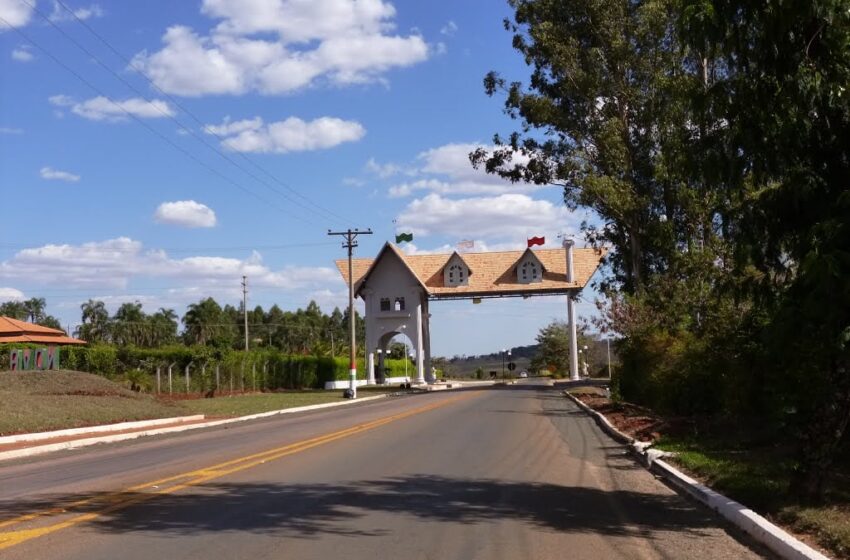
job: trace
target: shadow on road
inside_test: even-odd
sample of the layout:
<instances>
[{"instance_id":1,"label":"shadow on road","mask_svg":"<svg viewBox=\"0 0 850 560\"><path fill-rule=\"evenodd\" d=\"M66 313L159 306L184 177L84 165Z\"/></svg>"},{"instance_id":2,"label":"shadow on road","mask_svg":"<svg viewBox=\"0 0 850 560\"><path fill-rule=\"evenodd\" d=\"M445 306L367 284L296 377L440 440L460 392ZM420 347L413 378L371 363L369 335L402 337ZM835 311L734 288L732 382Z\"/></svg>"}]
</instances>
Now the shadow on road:
<instances>
[{"instance_id":1,"label":"shadow on road","mask_svg":"<svg viewBox=\"0 0 850 560\"><path fill-rule=\"evenodd\" d=\"M653 531L674 531L694 536L703 534L702 529L717 525L713 517L678 497L625 491L603 491L589 488L479 479L463 479L429 475L417 475L339 484L291 484L205 483L174 494L158 495L131 493L104 495L66 513L101 512L89 525L97 530L115 534L150 531L173 536L224 531L283 534L297 538L317 538L323 534L350 536L379 536L386 533L372 522L358 523L358 519L374 512L411 517L421 520L467 524L513 519L544 529L571 532L582 532L650 538ZM18 500L0 503L4 518L50 508L84 498L78 495L58 495L35 501Z\"/></svg>"}]
</instances>

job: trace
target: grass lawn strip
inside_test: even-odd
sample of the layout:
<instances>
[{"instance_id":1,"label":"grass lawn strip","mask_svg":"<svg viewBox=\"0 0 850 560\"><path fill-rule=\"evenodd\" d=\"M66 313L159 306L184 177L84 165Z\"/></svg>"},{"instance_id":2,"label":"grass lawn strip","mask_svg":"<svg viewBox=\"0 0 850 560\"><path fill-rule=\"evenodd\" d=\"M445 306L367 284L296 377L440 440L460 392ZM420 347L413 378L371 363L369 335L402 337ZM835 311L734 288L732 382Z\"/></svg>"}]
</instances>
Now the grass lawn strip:
<instances>
[{"instance_id":1,"label":"grass lawn strip","mask_svg":"<svg viewBox=\"0 0 850 560\"><path fill-rule=\"evenodd\" d=\"M612 402L604 397L594 388L581 388L570 392L590 407L605 415L617 429L641 440L654 440L654 448L677 453L669 461L706 485L764 515L808 544L825 550L829 555L842 559L850 560L850 477L845 469L835 474L823 505L805 507L795 502L788 492L791 474L793 470L793 447L755 438L738 430L718 430L714 433L683 430L682 424L690 426L686 421L671 421L660 417L641 407Z\"/></svg>"},{"instance_id":2,"label":"grass lawn strip","mask_svg":"<svg viewBox=\"0 0 850 560\"><path fill-rule=\"evenodd\" d=\"M189 413L183 406L159 401L148 395L142 395L128 390L102 377L78 372L56 371L52 372L3 372L0 376L0 435L39 432L129 421L181 416Z\"/></svg>"},{"instance_id":3,"label":"grass lawn strip","mask_svg":"<svg viewBox=\"0 0 850 560\"><path fill-rule=\"evenodd\" d=\"M296 407L341 401L341 391L300 391L298 392L270 393L249 394L234 396L222 396L208 399L204 398L180 401L180 404L193 414L204 414L210 417L227 417L242 416Z\"/></svg>"},{"instance_id":4,"label":"grass lawn strip","mask_svg":"<svg viewBox=\"0 0 850 560\"><path fill-rule=\"evenodd\" d=\"M183 400L179 401L181 406L185 407L190 414L204 414L208 417L226 417L243 416L297 407L342 401L342 390L302 390L298 391L247 394L230 396L224 395L213 398L203 398ZM399 391L398 387L375 386L358 388L358 396L372 396Z\"/></svg>"},{"instance_id":5,"label":"grass lawn strip","mask_svg":"<svg viewBox=\"0 0 850 560\"><path fill-rule=\"evenodd\" d=\"M212 417L228 417L248 415L296 407L342 401L342 391L321 391L317 390L233 395L219 395L214 398L202 398L195 394L191 398L159 399L147 394L137 393L103 377L86 373L60 370L49 372L0 372L0 435L41 432L123 422L202 414ZM362 397L398 391L398 387L381 387L359 387L358 392Z\"/></svg>"}]
</instances>

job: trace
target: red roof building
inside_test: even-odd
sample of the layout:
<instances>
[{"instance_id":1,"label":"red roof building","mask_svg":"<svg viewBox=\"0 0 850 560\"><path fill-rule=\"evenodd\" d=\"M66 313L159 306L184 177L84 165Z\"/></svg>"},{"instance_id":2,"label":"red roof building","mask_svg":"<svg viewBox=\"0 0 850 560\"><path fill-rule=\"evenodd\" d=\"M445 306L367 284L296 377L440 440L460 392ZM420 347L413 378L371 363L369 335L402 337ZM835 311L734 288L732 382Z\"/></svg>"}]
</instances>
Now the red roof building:
<instances>
[{"instance_id":1,"label":"red roof building","mask_svg":"<svg viewBox=\"0 0 850 560\"><path fill-rule=\"evenodd\" d=\"M24 343L43 344L51 346L58 345L85 345L85 341L67 336L64 331L34 324L7 317L0 316L0 344L5 343Z\"/></svg>"}]
</instances>

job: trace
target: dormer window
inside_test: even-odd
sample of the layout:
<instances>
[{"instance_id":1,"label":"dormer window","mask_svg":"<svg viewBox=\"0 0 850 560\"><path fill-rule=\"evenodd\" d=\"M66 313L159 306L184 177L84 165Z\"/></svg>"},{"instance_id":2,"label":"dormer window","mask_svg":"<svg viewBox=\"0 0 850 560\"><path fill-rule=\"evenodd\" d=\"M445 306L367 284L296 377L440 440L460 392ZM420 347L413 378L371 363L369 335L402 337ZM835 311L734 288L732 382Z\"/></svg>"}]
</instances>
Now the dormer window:
<instances>
[{"instance_id":1,"label":"dormer window","mask_svg":"<svg viewBox=\"0 0 850 560\"><path fill-rule=\"evenodd\" d=\"M541 271L539 265L531 259L525 261L519 266L518 273L518 279L520 283L533 283L540 282L542 279Z\"/></svg>"},{"instance_id":2,"label":"dormer window","mask_svg":"<svg viewBox=\"0 0 850 560\"><path fill-rule=\"evenodd\" d=\"M404 311L405 309L405 302L404 297L397 297L395 300L395 311Z\"/></svg>"},{"instance_id":3,"label":"dormer window","mask_svg":"<svg viewBox=\"0 0 850 560\"><path fill-rule=\"evenodd\" d=\"M389 298L381 298L380 301L380 311L390 311L391 309L391 303Z\"/></svg>"},{"instance_id":4,"label":"dormer window","mask_svg":"<svg viewBox=\"0 0 850 560\"><path fill-rule=\"evenodd\" d=\"M468 285L469 270L465 264L461 259L453 257L453 258L449 260L449 264L444 268L444 285L449 287L456 286L464 286Z\"/></svg>"}]
</instances>

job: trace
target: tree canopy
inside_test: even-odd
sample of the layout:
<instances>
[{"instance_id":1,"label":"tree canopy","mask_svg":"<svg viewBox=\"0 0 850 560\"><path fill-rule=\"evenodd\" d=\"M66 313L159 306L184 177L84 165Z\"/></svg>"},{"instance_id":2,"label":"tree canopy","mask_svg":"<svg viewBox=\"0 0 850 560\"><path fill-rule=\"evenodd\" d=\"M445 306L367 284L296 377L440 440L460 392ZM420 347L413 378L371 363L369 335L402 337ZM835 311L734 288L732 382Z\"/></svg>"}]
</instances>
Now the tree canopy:
<instances>
[{"instance_id":1,"label":"tree canopy","mask_svg":"<svg viewBox=\"0 0 850 560\"><path fill-rule=\"evenodd\" d=\"M486 94L503 96L505 112L517 122L516 130L495 136L496 151L479 150L469 155L473 164L514 181L561 185L566 206L592 209L599 218L583 225L587 241L612 247L608 260L610 274L600 283L608 303L599 327L619 334L619 384L624 397L679 414L695 413L740 418L756 415L779 432L797 433L800 446L796 491L807 497L818 497L834 457L845 442L850 413L850 110L850 12L842 0L794 0L790 2L715 0L508 0L515 13L504 25L531 72L526 84L490 72L483 80Z\"/></svg>"}]
</instances>

